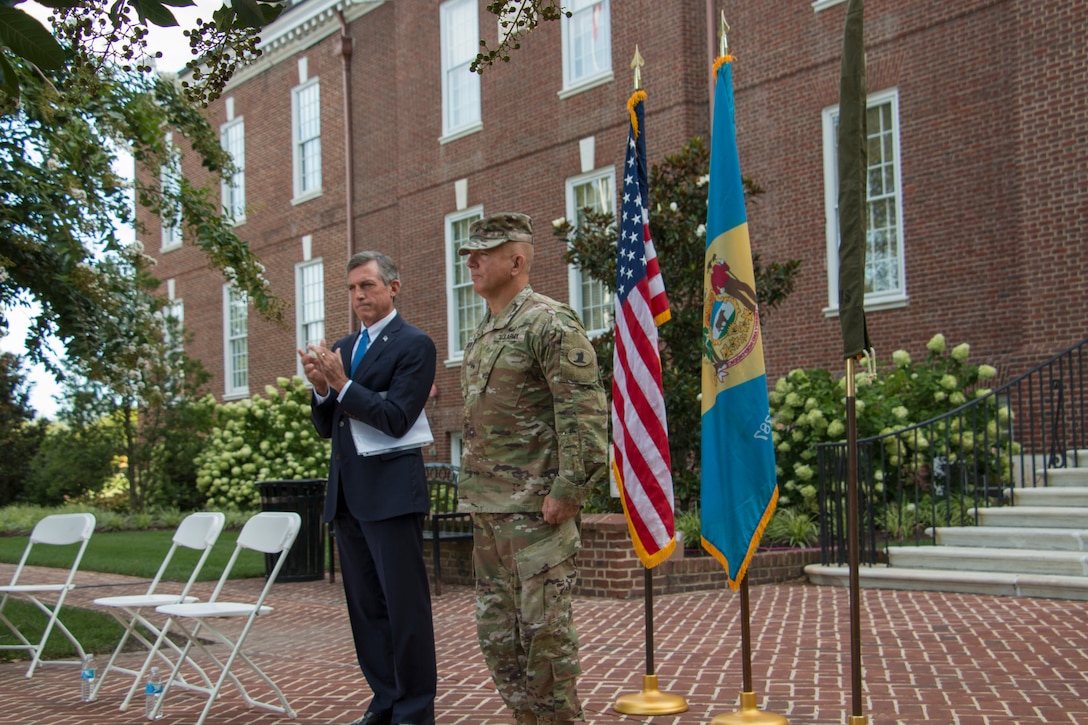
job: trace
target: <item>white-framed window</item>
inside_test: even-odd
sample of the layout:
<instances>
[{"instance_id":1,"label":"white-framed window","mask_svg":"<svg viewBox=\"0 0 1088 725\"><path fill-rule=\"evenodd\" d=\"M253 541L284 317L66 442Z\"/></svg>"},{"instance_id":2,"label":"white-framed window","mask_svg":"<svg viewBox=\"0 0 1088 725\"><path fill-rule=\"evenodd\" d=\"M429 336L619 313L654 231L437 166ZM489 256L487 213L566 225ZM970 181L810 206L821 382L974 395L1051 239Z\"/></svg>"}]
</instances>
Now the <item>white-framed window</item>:
<instances>
[{"instance_id":1,"label":"white-framed window","mask_svg":"<svg viewBox=\"0 0 1088 725\"><path fill-rule=\"evenodd\" d=\"M903 305L907 298L905 264L898 93L896 88L876 93L869 93L867 101L867 201L865 287L865 307L870 310ZM839 294L838 285L840 228L839 224L837 146L838 106L823 110L823 126L828 286L828 313L837 313Z\"/></svg>"},{"instance_id":2,"label":"white-framed window","mask_svg":"<svg viewBox=\"0 0 1088 725\"><path fill-rule=\"evenodd\" d=\"M161 313L163 320L164 339L166 350L171 353L179 353L184 351L184 304L182 299L173 299L164 304Z\"/></svg>"},{"instance_id":3,"label":"white-framed window","mask_svg":"<svg viewBox=\"0 0 1088 725\"><path fill-rule=\"evenodd\" d=\"M482 120L480 82L480 75L468 70L479 49L479 28L477 0L447 0L440 7L442 80L443 102L443 137L463 134L479 129Z\"/></svg>"},{"instance_id":4,"label":"white-framed window","mask_svg":"<svg viewBox=\"0 0 1088 725\"><path fill-rule=\"evenodd\" d=\"M246 293L229 284L223 286L223 305L225 384L224 397L229 398L247 397L249 393L248 376L248 299Z\"/></svg>"},{"instance_id":5,"label":"white-framed window","mask_svg":"<svg viewBox=\"0 0 1088 725\"><path fill-rule=\"evenodd\" d=\"M296 201L320 194L322 187L321 133L320 112L320 86L317 78L312 78L292 89L293 164L294 172L294 196Z\"/></svg>"},{"instance_id":6,"label":"white-framed window","mask_svg":"<svg viewBox=\"0 0 1088 725\"><path fill-rule=\"evenodd\" d=\"M484 215L481 205L445 216L445 233L447 254L448 320L449 360L461 360L466 345L475 329L486 313L486 303L473 289L470 273L463 257L459 256L458 250L468 240L470 224Z\"/></svg>"},{"instance_id":7,"label":"white-framed window","mask_svg":"<svg viewBox=\"0 0 1088 725\"><path fill-rule=\"evenodd\" d=\"M577 228L581 226L587 208L599 213L611 212L615 217L615 167L601 168L566 180L566 196L567 218ZM587 332L591 337L607 332L612 328L614 315L614 294L600 281L583 274L579 269L572 265L569 269L569 293L571 305L580 315Z\"/></svg>"},{"instance_id":8,"label":"white-framed window","mask_svg":"<svg viewBox=\"0 0 1088 725\"><path fill-rule=\"evenodd\" d=\"M463 448L463 440L461 432L450 432L450 463L454 466L460 467L461 463Z\"/></svg>"},{"instance_id":9,"label":"white-framed window","mask_svg":"<svg viewBox=\"0 0 1088 725\"><path fill-rule=\"evenodd\" d=\"M612 77L610 4L609 0L572 0L565 6L572 16L561 18L562 34L562 56L564 76L564 90L574 89L608 79Z\"/></svg>"},{"instance_id":10,"label":"white-framed window","mask_svg":"<svg viewBox=\"0 0 1088 725\"><path fill-rule=\"evenodd\" d=\"M221 185L222 205L225 213L236 225L245 222L245 135L244 118L239 117L222 125L220 129L221 146L231 157L236 171L228 178L223 178Z\"/></svg>"},{"instance_id":11,"label":"white-framed window","mask_svg":"<svg viewBox=\"0 0 1088 725\"><path fill-rule=\"evenodd\" d=\"M322 258L296 264L296 306L297 344L299 349L306 350L308 344L318 344L325 336L325 312L324 267ZM298 375L303 375L300 359L297 365Z\"/></svg>"},{"instance_id":12,"label":"white-framed window","mask_svg":"<svg viewBox=\"0 0 1088 725\"><path fill-rule=\"evenodd\" d=\"M163 198L161 219L162 241L161 247L162 252L182 246L182 211L178 197L181 191L182 169L180 151L173 142L173 133L168 131L165 135L165 145L169 158L168 162L160 167L160 186Z\"/></svg>"}]
</instances>

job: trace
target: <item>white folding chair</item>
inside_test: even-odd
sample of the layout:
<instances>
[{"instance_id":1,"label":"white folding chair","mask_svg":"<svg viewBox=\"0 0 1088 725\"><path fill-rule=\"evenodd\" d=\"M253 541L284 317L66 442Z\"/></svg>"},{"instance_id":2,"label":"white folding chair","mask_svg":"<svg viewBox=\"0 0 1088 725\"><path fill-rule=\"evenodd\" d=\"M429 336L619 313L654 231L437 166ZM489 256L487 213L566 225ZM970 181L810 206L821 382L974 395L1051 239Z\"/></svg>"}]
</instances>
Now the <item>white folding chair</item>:
<instances>
[{"instance_id":1,"label":"white folding chair","mask_svg":"<svg viewBox=\"0 0 1088 725\"><path fill-rule=\"evenodd\" d=\"M143 676L150 663L146 661L140 670L129 669L117 664L117 659L124 649L130 637L150 652L160 632L159 628L144 615L142 610L173 603L198 601L189 593L224 526L226 516L219 512L199 512L188 515L179 525L172 539L172 543L146 592L142 594L102 597L94 600L95 605L106 607L109 612L125 629L107 664L96 681L92 693L92 699L97 699L99 691L112 670L134 676L133 682L119 709L125 711L143 683ZM179 546L202 553L191 570L188 579L179 593L174 594L158 592L158 587ZM181 654L181 648L169 639L163 642L177 654ZM190 663L209 686L210 681L198 665ZM157 654L172 668L173 662L164 651ZM178 687L188 687L189 683L179 679Z\"/></svg>"},{"instance_id":2,"label":"white folding chair","mask_svg":"<svg viewBox=\"0 0 1088 725\"><path fill-rule=\"evenodd\" d=\"M209 698L195 725L203 724L226 679L232 681L248 706L286 714L292 719L296 716L279 687L242 649L245 641L257 617L272 611L264 602L301 527L301 517L295 512L262 512L248 519L238 537L236 547L208 602L176 603L157 607L156 611L169 617L160 634L149 660L160 650L169 630L180 633L186 640L167 680L152 717L156 716L194 646L208 659L220 667L220 674L215 684L208 688L188 687L205 693ZM274 556L275 563L258 597L252 602L220 601L219 596L240 553L247 549ZM237 660L244 662L272 691L279 701L278 705L253 699L232 669ZM223 629L227 623L222 620L237 622L240 618L244 620L240 631L233 640ZM217 643L227 646L230 650L224 661L210 649Z\"/></svg>"},{"instance_id":3,"label":"white folding chair","mask_svg":"<svg viewBox=\"0 0 1088 725\"><path fill-rule=\"evenodd\" d=\"M31 678L37 666L43 663L41 657L47 641L54 627L58 628L74 646L79 658L76 662L62 661L66 664L81 664L85 656L82 645L60 619L59 615L68 592L74 588L74 578L96 525L94 514L86 513L48 515L39 521L32 530L26 547L9 585L0 585L0 619L22 644L0 645L1 650L26 650L32 653L32 659L25 676ZM20 581L26 564L35 544L63 546L69 546L78 542L79 546L63 581L59 579L49 583L24 583ZM31 643L27 638L2 612L11 595L31 602L47 616L48 620L38 643ZM55 601L51 604L42 598L47 595L56 595Z\"/></svg>"}]
</instances>

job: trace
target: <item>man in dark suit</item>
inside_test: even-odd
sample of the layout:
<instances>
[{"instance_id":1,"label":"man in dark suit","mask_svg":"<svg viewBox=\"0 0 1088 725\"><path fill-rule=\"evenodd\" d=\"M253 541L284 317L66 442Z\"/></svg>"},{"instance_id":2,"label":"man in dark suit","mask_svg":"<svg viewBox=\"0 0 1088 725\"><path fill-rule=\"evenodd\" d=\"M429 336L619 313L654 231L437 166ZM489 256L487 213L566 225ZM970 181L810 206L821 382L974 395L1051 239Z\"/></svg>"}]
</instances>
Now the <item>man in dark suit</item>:
<instances>
[{"instance_id":1,"label":"man in dark suit","mask_svg":"<svg viewBox=\"0 0 1088 725\"><path fill-rule=\"evenodd\" d=\"M355 647L360 667L374 695L366 713L351 725L433 724L437 676L430 597L422 550L422 521L428 505L423 455L418 447L360 456L352 436L352 426L361 422L397 439L405 435L421 413L432 389L436 363L436 346L425 333L402 320L393 304L401 286L396 266L389 257L374 251L355 254L348 263L348 289L353 310L362 323L361 331L342 338L329 349L323 342L298 351L307 377L313 385L312 420L319 434L333 441L324 520L333 523Z\"/></svg>"}]
</instances>

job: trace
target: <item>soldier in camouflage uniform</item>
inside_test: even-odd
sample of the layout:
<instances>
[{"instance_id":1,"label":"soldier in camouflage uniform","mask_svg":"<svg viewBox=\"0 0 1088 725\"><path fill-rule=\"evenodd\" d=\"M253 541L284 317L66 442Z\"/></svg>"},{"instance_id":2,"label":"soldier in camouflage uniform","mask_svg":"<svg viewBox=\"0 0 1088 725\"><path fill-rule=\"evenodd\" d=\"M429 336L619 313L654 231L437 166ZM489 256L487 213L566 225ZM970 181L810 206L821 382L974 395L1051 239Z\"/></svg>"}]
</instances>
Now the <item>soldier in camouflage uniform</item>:
<instances>
[{"instance_id":1,"label":"soldier in camouflage uniform","mask_svg":"<svg viewBox=\"0 0 1088 725\"><path fill-rule=\"evenodd\" d=\"M576 517L592 487L607 474L606 401L593 349L575 312L568 306L532 291L527 278L533 255L531 219L523 214L504 213L475 221L459 254L466 256L475 291L487 301L488 311L464 351L461 382L465 405L459 492L461 510L473 512L478 639L496 687L520 725L558 725L584 719L575 684L579 674L578 641L571 613L571 592L577 573L575 559L581 543Z\"/></svg>"}]
</instances>

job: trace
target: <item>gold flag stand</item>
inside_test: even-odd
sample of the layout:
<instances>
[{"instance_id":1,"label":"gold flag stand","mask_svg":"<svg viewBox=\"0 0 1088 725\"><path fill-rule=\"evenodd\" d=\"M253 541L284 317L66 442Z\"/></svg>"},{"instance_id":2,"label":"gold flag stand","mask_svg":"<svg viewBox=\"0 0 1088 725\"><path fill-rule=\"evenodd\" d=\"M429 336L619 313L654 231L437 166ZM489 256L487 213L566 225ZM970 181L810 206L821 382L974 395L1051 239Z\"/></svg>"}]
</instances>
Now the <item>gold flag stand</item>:
<instances>
[{"instance_id":1,"label":"gold flag stand","mask_svg":"<svg viewBox=\"0 0 1088 725\"><path fill-rule=\"evenodd\" d=\"M757 706L757 697L752 684L750 619L748 581L745 576L740 585L743 674L743 687L740 697L740 707L738 711L717 716L712 719L711 725L788 725L788 720L783 716L775 713L760 711Z\"/></svg>"},{"instance_id":2,"label":"gold flag stand","mask_svg":"<svg viewBox=\"0 0 1088 725\"><path fill-rule=\"evenodd\" d=\"M689 709L684 697L661 692L658 688L657 676L654 672L653 649L653 615L652 572L651 568L644 568L646 636L646 673L643 677L643 687L642 692L620 696L613 707L618 713L651 716L683 713Z\"/></svg>"}]
</instances>

